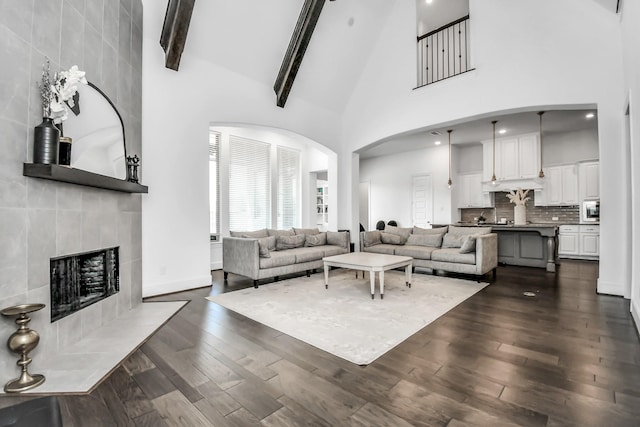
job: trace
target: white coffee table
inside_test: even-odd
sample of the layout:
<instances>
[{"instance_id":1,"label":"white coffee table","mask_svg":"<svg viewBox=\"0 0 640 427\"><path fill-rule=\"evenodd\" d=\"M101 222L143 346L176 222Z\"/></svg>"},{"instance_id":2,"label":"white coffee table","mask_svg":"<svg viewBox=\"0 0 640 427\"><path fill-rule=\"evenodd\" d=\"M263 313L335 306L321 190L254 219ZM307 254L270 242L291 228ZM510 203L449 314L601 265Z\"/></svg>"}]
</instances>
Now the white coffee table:
<instances>
[{"instance_id":1,"label":"white coffee table","mask_svg":"<svg viewBox=\"0 0 640 427\"><path fill-rule=\"evenodd\" d=\"M411 287L412 264L413 258L405 256L390 255L366 252L354 252L352 253L343 254L323 258L324 264L325 287L328 288L329 280L329 267L338 267L362 271L368 271L370 276L371 296L373 300L375 291L375 272L379 273L380 296L382 300L384 296L384 271L405 266L405 274L406 286Z\"/></svg>"}]
</instances>

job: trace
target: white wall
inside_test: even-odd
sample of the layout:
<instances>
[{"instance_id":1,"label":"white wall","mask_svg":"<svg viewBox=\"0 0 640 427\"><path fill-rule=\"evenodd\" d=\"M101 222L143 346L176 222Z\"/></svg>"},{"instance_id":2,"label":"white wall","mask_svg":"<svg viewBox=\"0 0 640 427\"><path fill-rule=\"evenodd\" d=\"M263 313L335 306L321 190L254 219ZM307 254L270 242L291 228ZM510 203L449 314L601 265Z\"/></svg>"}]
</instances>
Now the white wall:
<instances>
[{"instance_id":1,"label":"white wall","mask_svg":"<svg viewBox=\"0 0 640 427\"><path fill-rule=\"evenodd\" d=\"M522 2L503 0L470 0L472 54L475 71L415 90L415 35L411 23L415 21L414 2L396 2L344 115L343 140L347 146L341 152L348 153L395 134L465 119L485 117L496 112L534 111L562 106L598 106L602 201L600 274L598 288L600 292L622 295L625 278L619 267L619 244L630 231L625 225L630 203L625 198L624 175L618 165L623 162L623 105L625 96L623 88L621 33L618 16L605 10L595 3L577 0ZM350 213L358 206L344 205L345 218L340 220L352 224ZM340 162L341 167L350 167L347 163ZM340 174L349 178L348 170ZM340 199L349 204L349 198Z\"/></svg>"},{"instance_id":2,"label":"white wall","mask_svg":"<svg viewBox=\"0 0 640 427\"><path fill-rule=\"evenodd\" d=\"M182 57L179 73L164 67L164 53L159 45L158 40L167 4L167 0L144 3L143 86L142 172L150 193L143 199L142 229L143 237L143 292L145 296L210 285L210 247L208 233L208 130L210 122L254 124L288 130L319 142L328 147L337 144L340 119L336 114L309 104L291 95L284 110L275 106L275 96L271 87L229 70L220 65L205 61L193 56Z\"/></svg>"},{"instance_id":3,"label":"white wall","mask_svg":"<svg viewBox=\"0 0 640 427\"><path fill-rule=\"evenodd\" d=\"M585 130L553 134L548 135L544 134L543 147L543 167L557 165L582 161L599 160L599 146L597 129L592 130Z\"/></svg>"},{"instance_id":4,"label":"white wall","mask_svg":"<svg viewBox=\"0 0 640 427\"><path fill-rule=\"evenodd\" d=\"M640 327L640 183L640 67L640 55L638 55L637 44L640 39L640 2L627 1L623 3L623 34L622 38L624 51L624 79L628 100L631 106L630 124L631 130L631 168L628 179L632 184L630 193L632 194L632 252L626 261L632 265L631 279L631 310L637 327Z\"/></svg>"},{"instance_id":5,"label":"white wall","mask_svg":"<svg viewBox=\"0 0 640 427\"><path fill-rule=\"evenodd\" d=\"M370 216L373 227L377 221L382 220L386 223L390 220L396 220L401 227L412 227L412 177L419 175L431 175L432 179L433 205L433 223L446 224L452 222L451 199L451 190L447 187L448 173L448 146L443 146L435 147L368 159L360 160L360 180L370 182Z\"/></svg>"},{"instance_id":6,"label":"white wall","mask_svg":"<svg viewBox=\"0 0 640 427\"><path fill-rule=\"evenodd\" d=\"M475 173L483 171L483 149L482 145L461 146L458 150L458 162L452 166L455 171L459 173Z\"/></svg>"}]
</instances>

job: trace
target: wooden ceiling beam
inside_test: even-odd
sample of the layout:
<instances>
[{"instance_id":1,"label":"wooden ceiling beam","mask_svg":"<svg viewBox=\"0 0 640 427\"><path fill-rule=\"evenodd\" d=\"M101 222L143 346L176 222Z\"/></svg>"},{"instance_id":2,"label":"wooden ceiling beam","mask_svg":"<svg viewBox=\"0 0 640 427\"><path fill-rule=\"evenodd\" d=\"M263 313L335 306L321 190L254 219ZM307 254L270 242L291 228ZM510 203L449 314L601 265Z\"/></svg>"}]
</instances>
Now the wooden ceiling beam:
<instances>
[{"instance_id":1,"label":"wooden ceiling beam","mask_svg":"<svg viewBox=\"0 0 640 427\"><path fill-rule=\"evenodd\" d=\"M195 2L195 0L169 0L160 39L160 44L165 52L165 67L171 69L178 71L180 61L185 45L189 26Z\"/></svg>"},{"instance_id":2,"label":"wooden ceiling beam","mask_svg":"<svg viewBox=\"0 0 640 427\"><path fill-rule=\"evenodd\" d=\"M305 0L295 28L274 85L274 90L276 94L276 102L278 106L283 108L290 92L299 68L326 0Z\"/></svg>"}]
</instances>

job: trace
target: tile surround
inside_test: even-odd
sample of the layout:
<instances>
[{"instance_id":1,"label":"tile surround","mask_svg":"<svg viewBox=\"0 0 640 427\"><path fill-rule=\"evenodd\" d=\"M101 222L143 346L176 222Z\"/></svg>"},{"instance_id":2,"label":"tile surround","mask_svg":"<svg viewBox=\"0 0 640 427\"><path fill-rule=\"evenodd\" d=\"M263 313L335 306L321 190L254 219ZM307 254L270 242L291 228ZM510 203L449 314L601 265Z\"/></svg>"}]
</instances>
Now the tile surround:
<instances>
[{"instance_id":1,"label":"tile surround","mask_svg":"<svg viewBox=\"0 0 640 427\"><path fill-rule=\"evenodd\" d=\"M0 239L0 308L27 302L43 302L48 307L34 315L31 325L40 333L41 342L33 353L34 364L51 363L46 388L35 389L41 392L51 389L57 379L76 377L83 384L99 378L115 366L105 370L101 363L85 363L89 359L97 361L118 359L120 347L128 347L141 336L122 336L122 342L111 340L108 347L115 357L92 355L77 356L83 363L68 363L69 373L64 370L66 358L56 354L58 348L87 339L90 330L108 328L120 318L142 309L141 256L141 196L30 178L22 177L22 164L33 160L33 128L42 121L42 107L36 82L40 80L45 56L50 59L52 73L75 64L87 73L87 78L103 89L116 105L125 123L128 155L141 154L141 107L142 5L140 0L17 0L0 0L0 60L4 66L0 68L0 150ZM49 258L111 246L121 246L121 292L59 322L50 324ZM0 345L0 382L16 377L16 356ZM0 316L0 343L16 330L14 320ZM86 365L88 370L78 371L76 365Z\"/></svg>"}]
</instances>

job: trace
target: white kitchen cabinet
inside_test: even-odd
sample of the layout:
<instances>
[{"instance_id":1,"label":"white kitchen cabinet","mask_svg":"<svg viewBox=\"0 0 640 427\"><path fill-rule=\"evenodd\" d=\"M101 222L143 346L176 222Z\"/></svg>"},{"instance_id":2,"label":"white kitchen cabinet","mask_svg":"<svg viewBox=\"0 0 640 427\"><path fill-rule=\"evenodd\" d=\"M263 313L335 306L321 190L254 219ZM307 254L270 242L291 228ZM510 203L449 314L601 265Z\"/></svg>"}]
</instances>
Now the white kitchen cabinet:
<instances>
[{"instance_id":1,"label":"white kitchen cabinet","mask_svg":"<svg viewBox=\"0 0 640 427\"><path fill-rule=\"evenodd\" d=\"M496 177L500 181L537 178L540 167L539 139L537 134L527 134L515 137L496 139L495 168ZM483 141L483 172L482 177L484 182L489 182L493 174L493 140Z\"/></svg>"},{"instance_id":2,"label":"white kitchen cabinet","mask_svg":"<svg viewBox=\"0 0 640 427\"><path fill-rule=\"evenodd\" d=\"M559 230L558 241L558 255L561 257L567 257L576 256L580 254L579 243L579 225L562 225Z\"/></svg>"},{"instance_id":3,"label":"white kitchen cabinet","mask_svg":"<svg viewBox=\"0 0 640 427\"><path fill-rule=\"evenodd\" d=\"M563 225L559 227L558 242L558 256L562 258L595 259L599 257L599 225Z\"/></svg>"},{"instance_id":4,"label":"white kitchen cabinet","mask_svg":"<svg viewBox=\"0 0 640 427\"><path fill-rule=\"evenodd\" d=\"M458 208L476 208L493 207L493 194L482 191L482 174L479 173L475 174L467 174L458 176L459 185L456 185L458 197Z\"/></svg>"},{"instance_id":5,"label":"white kitchen cabinet","mask_svg":"<svg viewBox=\"0 0 640 427\"><path fill-rule=\"evenodd\" d=\"M587 162L579 164L579 196L580 200L591 199L599 199L599 162Z\"/></svg>"},{"instance_id":6,"label":"white kitchen cabinet","mask_svg":"<svg viewBox=\"0 0 640 427\"><path fill-rule=\"evenodd\" d=\"M543 169L545 175L543 189L535 191L535 206L562 206L575 205L579 204L578 199L578 167L574 164L566 165L548 167Z\"/></svg>"},{"instance_id":7,"label":"white kitchen cabinet","mask_svg":"<svg viewBox=\"0 0 640 427\"><path fill-rule=\"evenodd\" d=\"M590 257L599 257L599 225L580 225L580 240L579 251L581 256Z\"/></svg>"}]
</instances>

